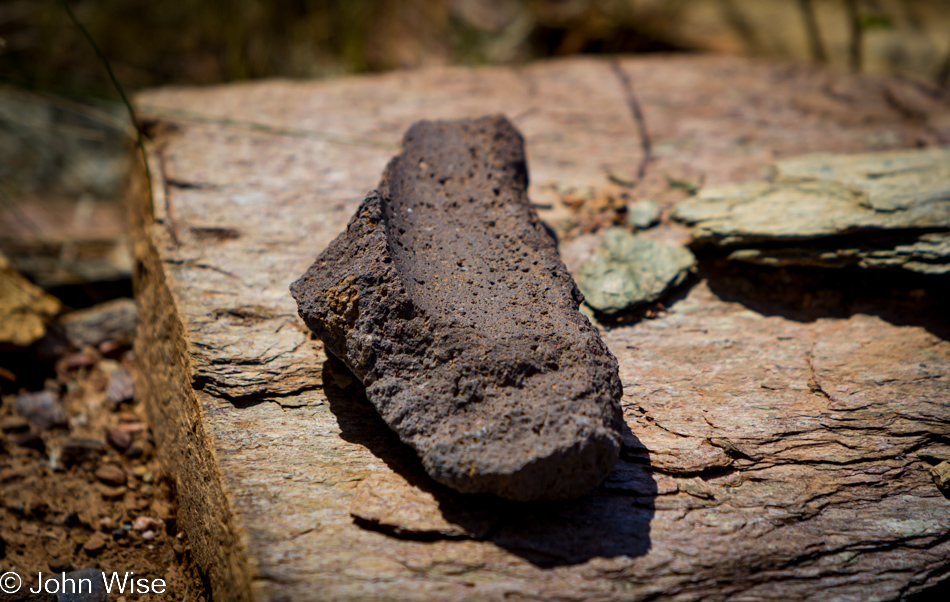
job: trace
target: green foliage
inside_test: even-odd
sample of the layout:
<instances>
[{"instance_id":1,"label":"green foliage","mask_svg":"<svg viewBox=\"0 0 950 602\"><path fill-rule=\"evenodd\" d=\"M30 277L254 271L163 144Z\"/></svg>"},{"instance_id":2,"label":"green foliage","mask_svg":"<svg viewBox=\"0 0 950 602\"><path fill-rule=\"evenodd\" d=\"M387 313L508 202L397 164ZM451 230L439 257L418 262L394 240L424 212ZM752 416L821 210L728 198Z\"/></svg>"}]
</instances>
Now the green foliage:
<instances>
[{"instance_id":1,"label":"green foliage","mask_svg":"<svg viewBox=\"0 0 950 602\"><path fill-rule=\"evenodd\" d=\"M867 14L859 16L858 20L860 28L864 31L894 29L894 23L892 18L888 16L879 14Z\"/></svg>"}]
</instances>

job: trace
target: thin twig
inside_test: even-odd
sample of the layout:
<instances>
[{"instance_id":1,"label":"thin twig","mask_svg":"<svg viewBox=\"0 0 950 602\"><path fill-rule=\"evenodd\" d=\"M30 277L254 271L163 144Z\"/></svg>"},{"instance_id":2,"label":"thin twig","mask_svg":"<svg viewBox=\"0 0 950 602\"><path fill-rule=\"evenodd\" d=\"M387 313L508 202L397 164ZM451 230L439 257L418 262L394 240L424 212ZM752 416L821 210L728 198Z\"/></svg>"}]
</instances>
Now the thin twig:
<instances>
[{"instance_id":1,"label":"thin twig","mask_svg":"<svg viewBox=\"0 0 950 602\"><path fill-rule=\"evenodd\" d=\"M827 62L827 55L821 38L817 20L815 13L813 0L798 0L810 46L812 61L819 63L823 63Z\"/></svg>"},{"instance_id":2,"label":"thin twig","mask_svg":"<svg viewBox=\"0 0 950 602\"><path fill-rule=\"evenodd\" d=\"M845 6L850 27L849 52L849 66L852 72L860 72L862 69L862 39L863 33L858 8L858 0L844 0Z\"/></svg>"},{"instance_id":3,"label":"thin twig","mask_svg":"<svg viewBox=\"0 0 950 602\"><path fill-rule=\"evenodd\" d=\"M102 63L106 70L112 83L119 94L122 102L127 109L132 125L136 132L137 142L143 161L147 183L150 214L154 217L154 201L152 189L152 181L144 139L144 135L138 123L134 109L112 69L110 63L92 37L68 5L65 0L56 0L62 7L76 27L79 29Z\"/></svg>"},{"instance_id":4,"label":"thin twig","mask_svg":"<svg viewBox=\"0 0 950 602\"><path fill-rule=\"evenodd\" d=\"M647 167L652 158L652 142L647 129L642 111L633 89L630 79L617 60L612 60L610 64L622 87L626 101L638 130L643 155L640 161L637 171L637 180L630 185L631 188L644 179Z\"/></svg>"}]
</instances>

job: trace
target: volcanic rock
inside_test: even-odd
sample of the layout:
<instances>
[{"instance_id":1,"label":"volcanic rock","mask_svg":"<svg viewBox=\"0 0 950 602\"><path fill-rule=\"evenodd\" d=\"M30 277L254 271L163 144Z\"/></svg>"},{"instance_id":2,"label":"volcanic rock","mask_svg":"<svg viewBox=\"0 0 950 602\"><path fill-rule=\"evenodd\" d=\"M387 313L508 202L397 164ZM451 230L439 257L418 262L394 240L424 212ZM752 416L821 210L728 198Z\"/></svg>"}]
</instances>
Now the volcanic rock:
<instances>
[{"instance_id":1,"label":"volcanic rock","mask_svg":"<svg viewBox=\"0 0 950 602\"><path fill-rule=\"evenodd\" d=\"M418 453L427 472L437 481L465 493L490 493L517 500L571 498L587 493L609 473L618 457L621 438L620 385L617 362L587 319L577 311L582 297L557 254L555 242L536 215L527 198L527 172L522 137L504 117L486 117L477 120L415 123L404 137L404 150L388 164L378 191L370 193L342 233L291 288L303 320L366 386L366 394L389 426Z\"/></svg>"}]
</instances>

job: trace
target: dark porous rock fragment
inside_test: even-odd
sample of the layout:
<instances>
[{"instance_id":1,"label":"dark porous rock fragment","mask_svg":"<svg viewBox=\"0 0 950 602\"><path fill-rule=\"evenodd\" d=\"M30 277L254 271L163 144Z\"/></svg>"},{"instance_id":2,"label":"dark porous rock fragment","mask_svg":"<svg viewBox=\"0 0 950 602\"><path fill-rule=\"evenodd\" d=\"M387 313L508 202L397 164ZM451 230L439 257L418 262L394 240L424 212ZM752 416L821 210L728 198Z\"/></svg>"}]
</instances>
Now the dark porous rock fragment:
<instances>
[{"instance_id":1,"label":"dark porous rock fragment","mask_svg":"<svg viewBox=\"0 0 950 602\"><path fill-rule=\"evenodd\" d=\"M404 138L404 151L389 163L379 188L365 199L345 230L291 288L305 322L366 386L366 393L388 425L418 453L432 478L464 493L491 493L515 500L558 499L581 496L602 481L618 459L621 438L620 385L617 362L586 318L577 311L582 297L557 254L555 243L529 204L523 139L504 117L414 124Z\"/></svg>"}]
</instances>

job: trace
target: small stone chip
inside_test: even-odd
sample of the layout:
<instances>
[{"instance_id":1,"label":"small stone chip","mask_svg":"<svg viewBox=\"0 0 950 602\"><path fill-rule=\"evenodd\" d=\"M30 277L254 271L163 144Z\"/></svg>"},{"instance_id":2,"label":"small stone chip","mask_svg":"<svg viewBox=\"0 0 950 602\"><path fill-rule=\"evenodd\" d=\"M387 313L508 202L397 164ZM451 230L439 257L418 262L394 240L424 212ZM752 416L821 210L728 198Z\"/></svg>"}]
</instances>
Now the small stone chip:
<instances>
[{"instance_id":1,"label":"small stone chip","mask_svg":"<svg viewBox=\"0 0 950 602\"><path fill-rule=\"evenodd\" d=\"M645 198L628 203L626 207L627 211L624 221L625 225L633 227L637 229L646 229L655 225L659 222L661 210L658 204L651 199Z\"/></svg>"},{"instance_id":2,"label":"small stone chip","mask_svg":"<svg viewBox=\"0 0 950 602\"><path fill-rule=\"evenodd\" d=\"M134 381L131 373L127 368L119 367L111 373L106 392L106 397L108 401L114 404L118 404L132 400L134 396Z\"/></svg>"},{"instance_id":3,"label":"small stone chip","mask_svg":"<svg viewBox=\"0 0 950 602\"><path fill-rule=\"evenodd\" d=\"M45 390L34 393L22 393L18 395L14 403L15 410L38 428L42 430L48 430L54 428L63 428L68 426L68 420L65 410L57 392L50 390Z\"/></svg>"},{"instance_id":4,"label":"small stone chip","mask_svg":"<svg viewBox=\"0 0 950 602\"><path fill-rule=\"evenodd\" d=\"M30 426L28 421L21 416L9 415L11 416L6 416L0 419L0 430L7 433L21 433L29 430Z\"/></svg>"},{"instance_id":5,"label":"small stone chip","mask_svg":"<svg viewBox=\"0 0 950 602\"><path fill-rule=\"evenodd\" d=\"M129 433L123 430L115 428L110 428L106 430L106 439L114 448L120 451L124 451L128 449L132 443L132 435Z\"/></svg>"},{"instance_id":6,"label":"small stone chip","mask_svg":"<svg viewBox=\"0 0 950 602\"><path fill-rule=\"evenodd\" d=\"M126 472L117 466L109 464L104 464L95 471L95 477L100 481L108 485L117 486L125 485L126 481Z\"/></svg>"},{"instance_id":7,"label":"small stone chip","mask_svg":"<svg viewBox=\"0 0 950 602\"><path fill-rule=\"evenodd\" d=\"M622 228L610 228L605 234L593 257L582 265L577 276L577 283L588 305L597 311L609 315L620 313L657 300L669 289L683 282L697 260L686 247L670 245L635 235Z\"/></svg>"},{"instance_id":8,"label":"small stone chip","mask_svg":"<svg viewBox=\"0 0 950 602\"><path fill-rule=\"evenodd\" d=\"M950 494L950 461L943 461L930 469L934 481L939 490L947 494Z\"/></svg>"},{"instance_id":9,"label":"small stone chip","mask_svg":"<svg viewBox=\"0 0 950 602\"><path fill-rule=\"evenodd\" d=\"M103 551L106 547L108 542L107 536L100 532L95 532L86 542L83 546L83 550L90 555L96 555Z\"/></svg>"}]
</instances>

